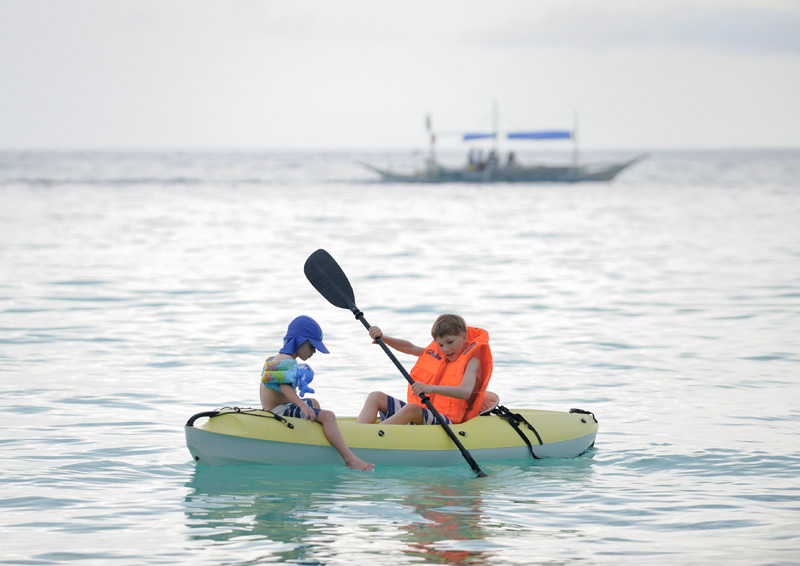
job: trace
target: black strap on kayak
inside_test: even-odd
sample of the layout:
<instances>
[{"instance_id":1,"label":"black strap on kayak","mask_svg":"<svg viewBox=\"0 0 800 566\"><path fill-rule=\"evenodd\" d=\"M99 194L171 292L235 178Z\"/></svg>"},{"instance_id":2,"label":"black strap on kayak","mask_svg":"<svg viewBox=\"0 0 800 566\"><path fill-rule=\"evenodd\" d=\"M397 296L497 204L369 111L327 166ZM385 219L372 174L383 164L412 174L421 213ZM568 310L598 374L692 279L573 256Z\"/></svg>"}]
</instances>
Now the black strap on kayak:
<instances>
[{"instance_id":1,"label":"black strap on kayak","mask_svg":"<svg viewBox=\"0 0 800 566\"><path fill-rule=\"evenodd\" d=\"M517 413L513 413L504 406L498 406L491 410L491 414L495 414L510 424L512 427L524 441L528 447L532 457L535 459L540 459L534 452L531 443L525 434L520 428L520 423L523 423L530 430L534 433L540 445L544 443L543 442L539 434L533 426L521 415Z\"/></svg>"},{"instance_id":2,"label":"black strap on kayak","mask_svg":"<svg viewBox=\"0 0 800 566\"><path fill-rule=\"evenodd\" d=\"M282 423L291 429L294 429L294 425L281 416L269 411L264 411L260 409L233 407L226 407L219 410L204 412L194 415L187 421L186 426L193 426L195 421L200 418L206 417L211 418L224 414L237 413L266 418L272 418Z\"/></svg>"}]
</instances>

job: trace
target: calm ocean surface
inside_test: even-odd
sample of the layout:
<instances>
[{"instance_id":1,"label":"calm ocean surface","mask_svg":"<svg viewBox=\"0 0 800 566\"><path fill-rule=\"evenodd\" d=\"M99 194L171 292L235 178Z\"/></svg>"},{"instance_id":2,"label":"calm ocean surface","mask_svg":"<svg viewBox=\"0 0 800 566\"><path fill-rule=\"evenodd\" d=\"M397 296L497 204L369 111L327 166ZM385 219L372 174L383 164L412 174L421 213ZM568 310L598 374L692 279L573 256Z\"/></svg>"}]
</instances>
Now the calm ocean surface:
<instances>
[{"instance_id":1,"label":"calm ocean surface","mask_svg":"<svg viewBox=\"0 0 800 566\"><path fill-rule=\"evenodd\" d=\"M800 151L655 153L609 184L460 186L408 186L378 183L358 162L409 168L416 158L407 154L307 153L0 153L0 458L0 563L5 564L442 564L800 564ZM380 468L368 475L337 466L285 468L250 466L211 469L195 465L185 446L183 425L193 413L226 406L256 406L263 357L277 350L289 320L302 313L319 320L332 354L314 356L316 398L342 416L356 415L366 394L375 388L403 395L406 382L351 314L328 304L303 277L303 261L317 248L326 248L346 271L367 319L391 334L425 344L433 318L443 312L460 312L471 324L489 329L496 363L492 386L507 407L593 410L601 424L595 450L577 459L485 466L491 477L477 480L467 465L444 469Z\"/></svg>"}]
</instances>

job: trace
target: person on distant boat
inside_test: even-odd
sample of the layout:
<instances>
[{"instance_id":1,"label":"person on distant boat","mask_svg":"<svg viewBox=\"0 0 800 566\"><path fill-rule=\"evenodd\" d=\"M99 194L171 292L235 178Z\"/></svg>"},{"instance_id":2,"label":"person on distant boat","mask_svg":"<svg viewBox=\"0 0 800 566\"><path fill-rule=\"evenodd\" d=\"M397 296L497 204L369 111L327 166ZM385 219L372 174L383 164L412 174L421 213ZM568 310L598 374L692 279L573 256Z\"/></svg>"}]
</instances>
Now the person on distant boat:
<instances>
[{"instance_id":1,"label":"person on distant boat","mask_svg":"<svg viewBox=\"0 0 800 566\"><path fill-rule=\"evenodd\" d=\"M468 151L468 170L474 170L478 167L479 159L476 155L475 149L473 148Z\"/></svg>"},{"instance_id":2,"label":"person on distant boat","mask_svg":"<svg viewBox=\"0 0 800 566\"><path fill-rule=\"evenodd\" d=\"M509 168L517 167L518 165L517 161L516 160L515 152L511 151L508 154L508 158L506 167Z\"/></svg>"},{"instance_id":3,"label":"person on distant boat","mask_svg":"<svg viewBox=\"0 0 800 566\"><path fill-rule=\"evenodd\" d=\"M482 170L485 168L486 164L483 157L483 150L478 149L476 155L476 159L475 163L478 170Z\"/></svg>"},{"instance_id":4,"label":"person on distant boat","mask_svg":"<svg viewBox=\"0 0 800 566\"><path fill-rule=\"evenodd\" d=\"M499 165L499 159L497 154L495 150L491 150L488 157L487 163L488 167L492 168L493 169L498 167Z\"/></svg>"},{"instance_id":5,"label":"person on distant boat","mask_svg":"<svg viewBox=\"0 0 800 566\"><path fill-rule=\"evenodd\" d=\"M262 408L277 415L306 419L320 423L326 437L343 458L348 468L363 471L374 470L374 465L359 458L352 452L345 442L338 426L335 414L329 410L322 410L317 400L312 398L300 399L307 393L315 393L308 385L314 377L313 371L306 363L297 363L297 357L306 362L317 350L328 355L329 352L322 341L322 330L318 323L308 316L299 316L290 323L284 339L284 344L277 355L268 357L263 365L260 392L260 397Z\"/></svg>"},{"instance_id":6,"label":"person on distant boat","mask_svg":"<svg viewBox=\"0 0 800 566\"><path fill-rule=\"evenodd\" d=\"M426 394L447 424L464 422L480 414L493 366L488 333L483 329L468 327L461 315L445 314L437 318L431 330L433 340L425 349L407 341L387 336L375 325L368 330L373 340L381 338L387 345L400 352L419 357L410 374L416 383L407 387L407 403L377 390L369 394L357 419L357 423L375 423L379 415L383 424L437 424L438 420L430 410L425 407L419 395Z\"/></svg>"}]
</instances>

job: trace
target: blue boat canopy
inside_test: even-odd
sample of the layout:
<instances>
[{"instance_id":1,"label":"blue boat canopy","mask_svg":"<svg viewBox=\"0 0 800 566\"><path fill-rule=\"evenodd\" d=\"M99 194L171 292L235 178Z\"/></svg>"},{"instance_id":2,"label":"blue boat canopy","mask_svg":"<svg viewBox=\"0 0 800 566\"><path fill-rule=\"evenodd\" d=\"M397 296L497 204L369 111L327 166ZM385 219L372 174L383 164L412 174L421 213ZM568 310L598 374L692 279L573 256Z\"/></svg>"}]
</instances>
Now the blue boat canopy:
<instances>
[{"instance_id":1,"label":"blue boat canopy","mask_svg":"<svg viewBox=\"0 0 800 566\"><path fill-rule=\"evenodd\" d=\"M509 139L527 139L536 140L559 139L568 139L572 137L572 132L567 130L548 130L544 131L530 131L510 132L505 135ZM495 133L469 132L463 134L462 139L464 141L492 138L496 137Z\"/></svg>"},{"instance_id":2,"label":"blue boat canopy","mask_svg":"<svg viewBox=\"0 0 800 566\"><path fill-rule=\"evenodd\" d=\"M568 139L572 137L572 133L569 131L563 131L553 130L551 131L542 131L520 132L511 132L507 134L507 139Z\"/></svg>"},{"instance_id":3,"label":"blue boat canopy","mask_svg":"<svg viewBox=\"0 0 800 566\"><path fill-rule=\"evenodd\" d=\"M471 140L478 139L494 138L496 134L492 133L463 133L463 141L467 141Z\"/></svg>"}]
</instances>

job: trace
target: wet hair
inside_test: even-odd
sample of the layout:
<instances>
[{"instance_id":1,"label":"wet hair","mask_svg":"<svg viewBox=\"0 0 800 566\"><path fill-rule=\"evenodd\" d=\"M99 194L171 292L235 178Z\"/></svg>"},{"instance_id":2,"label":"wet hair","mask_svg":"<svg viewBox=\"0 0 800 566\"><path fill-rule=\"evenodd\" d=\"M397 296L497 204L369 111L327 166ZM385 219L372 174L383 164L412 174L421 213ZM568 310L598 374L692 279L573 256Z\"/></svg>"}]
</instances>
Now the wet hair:
<instances>
[{"instance_id":1,"label":"wet hair","mask_svg":"<svg viewBox=\"0 0 800 566\"><path fill-rule=\"evenodd\" d=\"M461 316L454 314L443 314L438 317L434 323L431 330L431 334L434 339L441 338L447 336L457 336L467 332L467 328L465 320Z\"/></svg>"}]
</instances>

